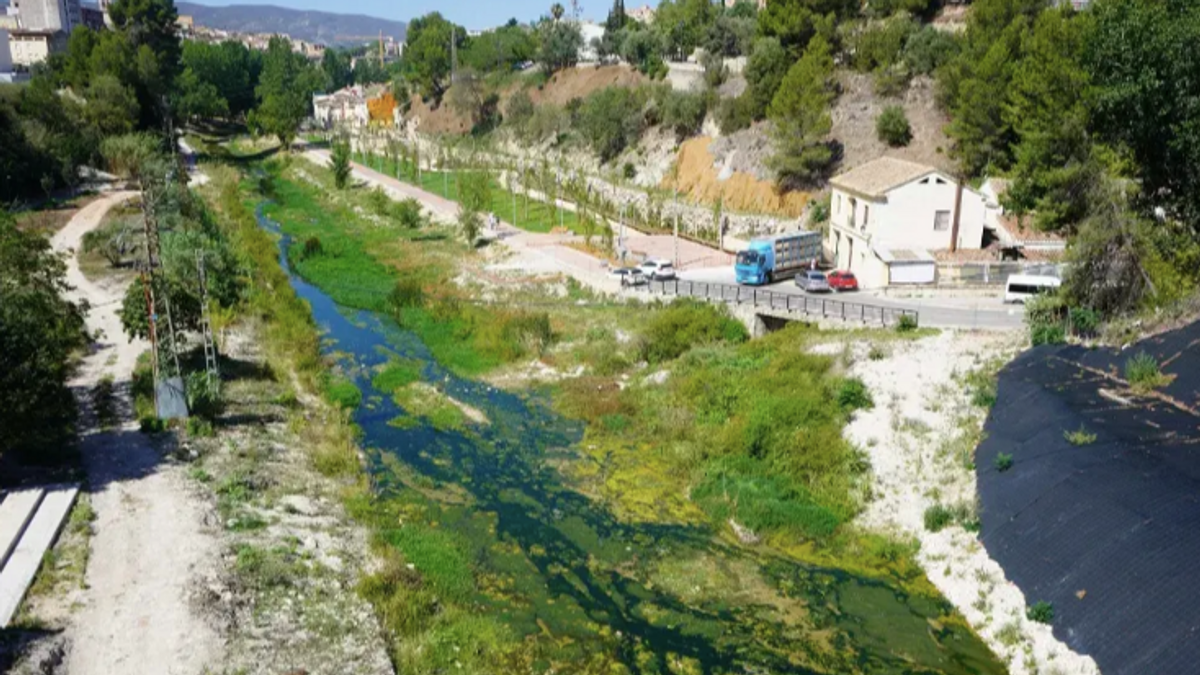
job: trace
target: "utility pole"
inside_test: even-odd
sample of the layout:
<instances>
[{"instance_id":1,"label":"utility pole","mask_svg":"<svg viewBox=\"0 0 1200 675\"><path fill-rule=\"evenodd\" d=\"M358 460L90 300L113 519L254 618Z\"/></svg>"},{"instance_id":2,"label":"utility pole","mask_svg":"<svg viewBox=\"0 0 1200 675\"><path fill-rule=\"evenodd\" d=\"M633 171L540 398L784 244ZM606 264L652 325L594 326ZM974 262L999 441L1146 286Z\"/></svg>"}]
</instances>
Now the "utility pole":
<instances>
[{"instance_id":1,"label":"utility pole","mask_svg":"<svg viewBox=\"0 0 1200 675\"><path fill-rule=\"evenodd\" d=\"M678 188L676 187L673 191L674 223L673 236L674 260L674 265L678 270L679 262L679 220L678 197Z\"/></svg>"}]
</instances>

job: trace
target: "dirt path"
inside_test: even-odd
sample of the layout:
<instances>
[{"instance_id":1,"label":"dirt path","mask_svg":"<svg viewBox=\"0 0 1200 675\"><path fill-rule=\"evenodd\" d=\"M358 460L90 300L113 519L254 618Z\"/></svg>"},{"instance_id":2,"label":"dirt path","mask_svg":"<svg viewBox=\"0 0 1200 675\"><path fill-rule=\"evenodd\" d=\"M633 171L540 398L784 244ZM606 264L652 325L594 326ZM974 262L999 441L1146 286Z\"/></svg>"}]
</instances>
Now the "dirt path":
<instances>
[{"instance_id":1,"label":"dirt path","mask_svg":"<svg viewBox=\"0 0 1200 675\"><path fill-rule=\"evenodd\" d=\"M215 630L189 608L188 588L199 573L220 560L215 538L204 527L204 501L190 490L181 466L171 464L138 432L131 413L129 387L136 358L147 346L142 341L127 341L117 315L124 289L93 283L82 274L74 254L85 233L98 226L108 209L135 195L126 191L101 198L81 210L52 240L54 248L67 254L67 279L76 289L73 295L91 303L87 327L98 336L72 385L83 398L107 374L113 378L124 425L110 431L85 430L81 448L96 517L82 607L75 612L68 630L67 673L74 675L121 673L127 675L175 674L196 675L217 658L221 644Z\"/></svg>"}]
</instances>

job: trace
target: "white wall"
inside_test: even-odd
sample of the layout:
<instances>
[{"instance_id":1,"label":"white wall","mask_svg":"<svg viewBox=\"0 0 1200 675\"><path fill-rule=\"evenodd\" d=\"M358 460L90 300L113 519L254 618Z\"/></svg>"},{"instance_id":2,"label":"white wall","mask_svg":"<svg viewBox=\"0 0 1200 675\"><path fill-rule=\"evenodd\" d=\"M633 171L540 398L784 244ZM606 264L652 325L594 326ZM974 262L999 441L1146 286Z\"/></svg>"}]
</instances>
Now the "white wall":
<instances>
[{"instance_id":1,"label":"white wall","mask_svg":"<svg viewBox=\"0 0 1200 675\"><path fill-rule=\"evenodd\" d=\"M13 63L28 67L46 60L49 54L48 40L40 38L35 40L21 39L10 39L10 46Z\"/></svg>"},{"instance_id":2,"label":"white wall","mask_svg":"<svg viewBox=\"0 0 1200 675\"><path fill-rule=\"evenodd\" d=\"M930 250L942 250L951 248L951 235L953 227L956 186L950 179L935 174L889 192L885 218L871 224L870 228L881 241L900 247L912 247ZM986 210L984 197L971 189L963 189L962 196L958 247L964 249L981 249ZM938 211L948 211L947 226L944 230L935 230L935 216Z\"/></svg>"}]
</instances>

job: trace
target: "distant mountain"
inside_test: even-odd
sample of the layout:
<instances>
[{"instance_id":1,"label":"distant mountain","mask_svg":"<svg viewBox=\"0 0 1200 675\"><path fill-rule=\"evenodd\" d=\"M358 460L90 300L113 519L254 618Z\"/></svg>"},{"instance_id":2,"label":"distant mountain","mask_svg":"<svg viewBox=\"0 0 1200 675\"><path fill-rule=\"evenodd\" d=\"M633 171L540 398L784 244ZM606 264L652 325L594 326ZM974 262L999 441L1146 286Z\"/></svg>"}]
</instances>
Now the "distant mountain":
<instances>
[{"instance_id":1,"label":"distant mountain","mask_svg":"<svg viewBox=\"0 0 1200 675\"><path fill-rule=\"evenodd\" d=\"M197 25L216 29L249 33L281 33L297 39L329 45L354 45L379 38L380 32L401 42L406 36L406 23L360 15L298 10L268 5L236 5L219 7L202 5L186 2L175 2L180 15L191 15Z\"/></svg>"}]
</instances>

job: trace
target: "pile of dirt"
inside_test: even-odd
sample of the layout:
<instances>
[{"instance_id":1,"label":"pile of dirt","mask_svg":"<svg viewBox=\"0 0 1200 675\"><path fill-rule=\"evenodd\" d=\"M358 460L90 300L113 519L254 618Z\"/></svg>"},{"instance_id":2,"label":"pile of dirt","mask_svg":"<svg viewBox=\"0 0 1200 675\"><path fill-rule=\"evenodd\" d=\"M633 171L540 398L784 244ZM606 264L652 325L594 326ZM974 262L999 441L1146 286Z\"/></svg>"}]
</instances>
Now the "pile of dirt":
<instances>
[{"instance_id":1,"label":"pile of dirt","mask_svg":"<svg viewBox=\"0 0 1200 675\"><path fill-rule=\"evenodd\" d=\"M947 153L952 143L942 130L948 121L936 106L933 81L926 77L916 77L900 97L882 97L875 93L873 78L868 74L845 71L838 75L841 92L831 112L833 124L831 137L843 144L843 156L838 171L848 170L884 155L893 156L951 171L955 168ZM900 148L891 148L878 139L875 126L879 114L889 105L902 105L911 127L913 138L907 146Z\"/></svg>"},{"instance_id":2,"label":"pile of dirt","mask_svg":"<svg viewBox=\"0 0 1200 675\"><path fill-rule=\"evenodd\" d=\"M736 149L719 162L709 150L714 138L702 136L685 141L680 148L676 163L677 171L663 179L662 188L676 189L690 196L691 200L706 204L714 204L720 199L726 210L737 212L750 212L799 218L811 198L807 192L795 191L780 194L772 181L762 180L750 173L736 170L733 163Z\"/></svg>"}]
</instances>

